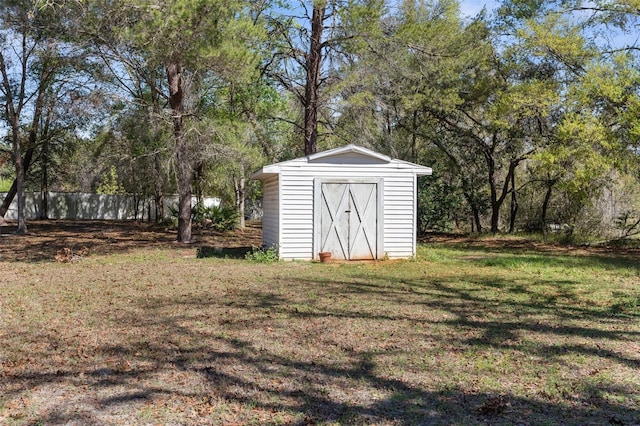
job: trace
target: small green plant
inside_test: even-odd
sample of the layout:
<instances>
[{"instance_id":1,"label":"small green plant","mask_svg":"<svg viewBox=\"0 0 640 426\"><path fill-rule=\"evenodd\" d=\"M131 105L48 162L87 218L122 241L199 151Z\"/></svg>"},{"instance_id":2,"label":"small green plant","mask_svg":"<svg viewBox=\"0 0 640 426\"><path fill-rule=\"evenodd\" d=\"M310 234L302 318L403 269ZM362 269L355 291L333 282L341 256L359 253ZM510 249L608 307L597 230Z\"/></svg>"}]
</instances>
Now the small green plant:
<instances>
[{"instance_id":1,"label":"small green plant","mask_svg":"<svg viewBox=\"0 0 640 426\"><path fill-rule=\"evenodd\" d=\"M203 205L204 204L198 203L197 204L193 206L191 212L192 220L195 222L202 222L205 218L205 213L207 209L208 208ZM176 216L178 212L176 208L176 210ZM173 215L173 210L172 213Z\"/></svg>"},{"instance_id":2,"label":"small green plant","mask_svg":"<svg viewBox=\"0 0 640 426\"><path fill-rule=\"evenodd\" d=\"M192 207L192 221L203 226L210 227L218 231L224 231L233 230L238 222L238 215L236 210L232 207L221 207L215 206L209 207L205 207L200 204L197 204ZM178 210L177 206L169 206L170 216L167 225L171 228L177 227L179 210Z\"/></svg>"},{"instance_id":3,"label":"small green plant","mask_svg":"<svg viewBox=\"0 0 640 426\"><path fill-rule=\"evenodd\" d=\"M3 178L1 179L0 180L0 192L8 192L13 183L13 179L9 179Z\"/></svg>"},{"instance_id":4,"label":"small green plant","mask_svg":"<svg viewBox=\"0 0 640 426\"><path fill-rule=\"evenodd\" d=\"M179 211L177 206L170 206L172 205L168 206L169 214L168 218L163 219L161 223L169 229L177 229L178 223L178 219Z\"/></svg>"},{"instance_id":5,"label":"small green plant","mask_svg":"<svg viewBox=\"0 0 640 426\"><path fill-rule=\"evenodd\" d=\"M618 314L627 314L632 315L636 314L640 312L640 297L630 296L626 296L624 297L620 297L611 307L611 312Z\"/></svg>"},{"instance_id":6,"label":"small green plant","mask_svg":"<svg viewBox=\"0 0 640 426\"><path fill-rule=\"evenodd\" d=\"M102 181L96 190L97 194L104 194L111 195L120 194L124 194L125 192L124 188L118 183L118 176L117 172L116 167L112 165L109 171L105 173L102 177Z\"/></svg>"},{"instance_id":7,"label":"small green plant","mask_svg":"<svg viewBox=\"0 0 640 426\"><path fill-rule=\"evenodd\" d=\"M257 263L274 263L279 261L279 257L278 250L276 246L270 246L272 247L263 248L253 247L251 252L250 252L245 255L245 259Z\"/></svg>"},{"instance_id":8,"label":"small green plant","mask_svg":"<svg viewBox=\"0 0 640 426\"><path fill-rule=\"evenodd\" d=\"M192 220L197 223L207 224L218 231L222 231L233 230L238 222L238 214L235 208L231 207L217 206L206 207L198 203L192 210Z\"/></svg>"},{"instance_id":9,"label":"small green plant","mask_svg":"<svg viewBox=\"0 0 640 426\"><path fill-rule=\"evenodd\" d=\"M236 225L238 221L238 214L235 208L231 207L218 207L214 206L206 209L205 212L205 219L211 220L213 228L219 231L232 230Z\"/></svg>"}]
</instances>

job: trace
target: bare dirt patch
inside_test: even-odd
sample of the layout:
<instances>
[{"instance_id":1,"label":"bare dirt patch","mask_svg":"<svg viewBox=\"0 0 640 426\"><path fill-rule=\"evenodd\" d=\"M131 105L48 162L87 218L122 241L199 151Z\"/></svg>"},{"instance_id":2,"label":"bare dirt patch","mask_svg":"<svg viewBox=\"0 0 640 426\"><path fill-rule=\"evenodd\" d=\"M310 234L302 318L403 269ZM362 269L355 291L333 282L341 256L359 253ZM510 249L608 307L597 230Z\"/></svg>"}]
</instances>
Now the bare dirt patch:
<instances>
[{"instance_id":1,"label":"bare dirt patch","mask_svg":"<svg viewBox=\"0 0 640 426\"><path fill-rule=\"evenodd\" d=\"M14 235L15 226L10 222L7 226L0 227L0 260L9 261L53 261L67 250L71 252L70 256L84 257L99 254L129 253L134 251L167 248L184 249L193 253L199 247L211 247L221 249L228 249L230 253L240 254L250 250L252 246L261 246L261 228L259 223L250 222L244 230L221 232L209 228L194 226L193 244L183 244L176 242L176 231L155 223L132 221L97 221L44 220L28 222L28 235L20 236Z\"/></svg>"}]
</instances>

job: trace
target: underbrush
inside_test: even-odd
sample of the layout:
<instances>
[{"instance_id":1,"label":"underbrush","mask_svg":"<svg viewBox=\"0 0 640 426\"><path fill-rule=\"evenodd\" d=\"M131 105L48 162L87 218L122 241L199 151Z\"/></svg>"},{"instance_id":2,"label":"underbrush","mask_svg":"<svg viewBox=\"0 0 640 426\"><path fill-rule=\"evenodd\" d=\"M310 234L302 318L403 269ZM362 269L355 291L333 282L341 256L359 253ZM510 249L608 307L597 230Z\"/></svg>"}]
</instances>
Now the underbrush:
<instances>
[{"instance_id":1,"label":"underbrush","mask_svg":"<svg viewBox=\"0 0 640 426\"><path fill-rule=\"evenodd\" d=\"M235 208L223 206L214 206L206 207L201 204L196 204L192 209L192 220L195 226L206 228L211 228L217 231L229 231L234 229L238 223L238 213ZM170 218L166 223L173 229L177 228L178 222L178 208L170 208Z\"/></svg>"},{"instance_id":2,"label":"underbrush","mask_svg":"<svg viewBox=\"0 0 640 426\"><path fill-rule=\"evenodd\" d=\"M274 263L280 261L279 257L278 250L277 246L273 246L264 248L253 247L251 252L247 253L245 257L246 260L256 263Z\"/></svg>"}]
</instances>

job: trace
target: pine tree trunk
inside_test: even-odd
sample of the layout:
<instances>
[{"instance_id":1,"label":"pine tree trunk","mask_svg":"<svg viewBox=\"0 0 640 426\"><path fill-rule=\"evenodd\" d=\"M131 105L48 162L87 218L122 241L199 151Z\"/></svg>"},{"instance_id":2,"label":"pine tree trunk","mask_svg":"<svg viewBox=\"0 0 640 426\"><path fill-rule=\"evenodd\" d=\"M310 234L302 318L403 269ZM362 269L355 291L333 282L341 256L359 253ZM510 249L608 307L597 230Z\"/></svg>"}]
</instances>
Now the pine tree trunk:
<instances>
[{"instance_id":1,"label":"pine tree trunk","mask_svg":"<svg viewBox=\"0 0 640 426\"><path fill-rule=\"evenodd\" d=\"M413 111L412 124L411 147L411 157L413 162L418 162L417 155L417 142L418 120L418 111Z\"/></svg>"},{"instance_id":2,"label":"pine tree trunk","mask_svg":"<svg viewBox=\"0 0 640 426\"><path fill-rule=\"evenodd\" d=\"M173 112L174 135L176 150L176 164L179 202L178 210L178 231L177 242L190 243L192 238L191 209L193 168L186 139L184 135L184 129L183 114L184 114L182 76L182 67L180 63L171 63L166 66L166 70L169 89L169 103Z\"/></svg>"},{"instance_id":3,"label":"pine tree trunk","mask_svg":"<svg viewBox=\"0 0 640 426\"><path fill-rule=\"evenodd\" d=\"M154 190L155 212L155 219L156 223L163 221L165 219L164 198L164 188L165 176L162 163L162 155L159 150L154 153L153 164ZM162 109L159 90L156 90L155 83L157 80L157 75L155 69L151 73L151 77L150 81L153 82L153 86L151 90L151 96L153 108L153 113L159 115ZM156 121L152 119L153 133L157 135L158 131Z\"/></svg>"},{"instance_id":4,"label":"pine tree trunk","mask_svg":"<svg viewBox=\"0 0 640 426\"><path fill-rule=\"evenodd\" d=\"M18 226L15 233L18 235L23 235L27 233L27 229L25 215L25 195L24 190L25 176L22 157L20 152L21 150L20 138L16 137L14 143L14 154L15 160L16 180L17 206Z\"/></svg>"},{"instance_id":5,"label":"pine tree trunk","mask_svg":"<svg viewBox=\"0 0 640 426\"><path fill-rule=\"evenodd\" d=\"M304 143L305 155L310 155L317 152L318 100L318 92L320 72L320 68L322 60L322 42L323 24L326 6L318 7L314 5L311 24L310 48L306 58L306 75L304 125Z\"/></svg>"}]
</instances>

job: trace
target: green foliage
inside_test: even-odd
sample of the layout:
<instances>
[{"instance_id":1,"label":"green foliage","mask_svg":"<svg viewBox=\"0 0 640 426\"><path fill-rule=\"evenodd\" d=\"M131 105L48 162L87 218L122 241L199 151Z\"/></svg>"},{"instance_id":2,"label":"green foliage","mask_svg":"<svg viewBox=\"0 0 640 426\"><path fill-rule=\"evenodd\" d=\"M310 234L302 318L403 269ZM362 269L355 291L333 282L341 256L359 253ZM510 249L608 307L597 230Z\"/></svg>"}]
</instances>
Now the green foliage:
<instances>
[{"instance_id":1,"label":"green foliage","mask_svg":"<svg viewBox=\"0 0 640 426\"><path fill-rule=\"evenodd\" d=\"M122 24L118 29L119 35L124 42L137 46L141 54L157 66L170 62L183 64L188 71L207 70L221 77L237 80L246 79L256 70L257 55L247 47L255 45L262 36L261 28L253 23L242 1L210 0L186 0L163 2L147 0L124 1L112 7L124 17Z\"/></svg>"},{"instance_id":2,"label":"green foliage","mask_svg":"<svg viewBox=\"0 0 640 426\"><path fill-rule=\"evenodd\" d=\"M178 225L178 221L179 211L177 205L175 206L170 205L168 206L169 212L168 218L163 220L162 224L164 224L169 229L176 229Z\"/></svg>"},{"instance_id":3,"label":"green foliage","mask_svg":"<svg viewBox=\"0 0 640 426\"><path fill-rule=\"evenodd\" d=\"M221 231L233 230L238 222L238 213L233 207L217 206L205 207L200 204L198 204L192 208L192 220L195 222L208 224L216 230Z\"/></svg>"},{"instance_id":4,"label":"green foliage","mask_svg":"<svg viewBox=\"0 0 640 426\"><path fill-rule=\"evenodd\" d=\"M259 136L251 125L236 118L216 118L208 120L216 131L213 139L214 149L217 153L205 163L202 168L204 181L203 192L214 193L224 201L230 204L236 204L236 185L240 179L248 177L249 173L260 167L264 162L264 158L261 152ZM266 141L272 138L267 136Z\"/></svg>"},{"instance_id":5,"label":"green foliage","mask_svg":"<svg viewBox=\"0 0 640 426\"><path fill-rule=\"evenodd\" d=\"M275 246L265 248L261 248L253 247L251 252L247 253L245 257L246 260L257 263L274 263L279 261L278 248Z\"/></svg>"},{"instance_id":6,"label":"green foliage","mask_svg":"<svg viewBox=\"0 0 640 426\"><path fill-rule=\"evenodd\" d=\"M1 180L0 178L0 192L8 192L13 183L13 179L2 178Z\"/></svg>"},{"instance_id":7,"label":"green foliage","mask_svg":"<svg viewBox=\"0 0 640 426\"><path fill-rule=\"evenodd\" d=\"M435 173L432 176L419 179L418 188L418 222L419 232L423 233L429 231L447 232L453 230L458 218L462 217L461 207L463 203L463 197L459 189L443 178L441 174Z\"/></svg>"},{"instance_id":8,"label":"green foliage","mask_svg":"<svg viewBox=\"0 0 640 426\"><path fill-rule=\"evenodd\" d=\"M623 314L627 314L631 316L637 316L640 312L640 297L630 296L619 296L618 301L611 306L611 312L618 315Z\"/></svg>"},{"instance_id":9,"label":"green foliage","mask_svg":"<svg viewBox=\"0 0 640 426\"><path fill-rule=\"evenodd\" d=\"M192 207L192 220L198 222L202 222L205 218L205 214L208 209L208 208L201 204L196 204L196 205ZM177 211L176 209L176 213L177 215ZM173 209L172 212L173 214Z\"/></svg>"},{"instance_id":10,"label":"green foliage","mask_svg":"<svg viewBox=\"0 0 640 426\"><path fill-rule=\"evenodd\" d=\"M115 166L112 165L108 172L104 173L102 177L102 180L96 191L97 194L105 194L110 195L121 194L125 193L124 188L119 184L117 171Z\"/></svg>"},{"instance_id":11,"label":"green foliage","mask_svg":"<svg viewBox=\"0 0 640 426\"><path fill-rule=\"evenodd\" d=\"M470 211L480 228L499 219L495 230L505 230L513 212L516 228L542 231L545 223L569 225L572 239L608 231L633 232L633 215L611 218L621 212L638 211L638 201L611 189L627 178L638 184L638 154L640 150L640 60L637 47L613 46L614 35L631 34L639 16L639 0L502 0L495 14L487 10L475 17L464 17L458 0L406 0L392 4L381 0L357 0L346 2L315 1L315 7L326 7L318 106L318 147L322 149L349 143L364 145L397 158L431 166L439 175L421 179L418 198L420 230L450 230L456 221L468 221ZM309 48L310 22L293 3L228 0L112 0L54 1L20 2L12 0L1 6L6 48L16 49L11 31L27 29L27 41L47 40L27 64L30 88L42 87L37 79L46 68L55 71L44 104L72 99L36 121L28 117L35 108L24 108L20 126L26 141L29 123L45 123L45 116L68 136L52 135L47 155L41 148L42 140L31 141L38 163L47 158L51 185L71 190L100 182L99 193L118 193L124 190L151 197L175 191L181 167L176 168L175 134L184 140L195 194L214 193L230 205L260 195L256 182L240 185L259 165L299 156L304 107L306 71ZM74 122L80 101L113 115L108 128L83 142L72 142ZM182 88L180 114L182 131L174 134L177 115L168 113L166 64L179 65ZM70 52L81 52L86 45L98 47L107 64L91 61L91 70L78 78ZM96 77L98 85L116 85L123 98L108 102L86 94ZM37 189L39 171L45 169L45 163L33 165L27 187ZM112 164L118 158L118 174L95 175ZM195 211L193 217L204 218L204 211ZM88 145L75 153L72 145Z\"/></svg>"}]
</instances>

